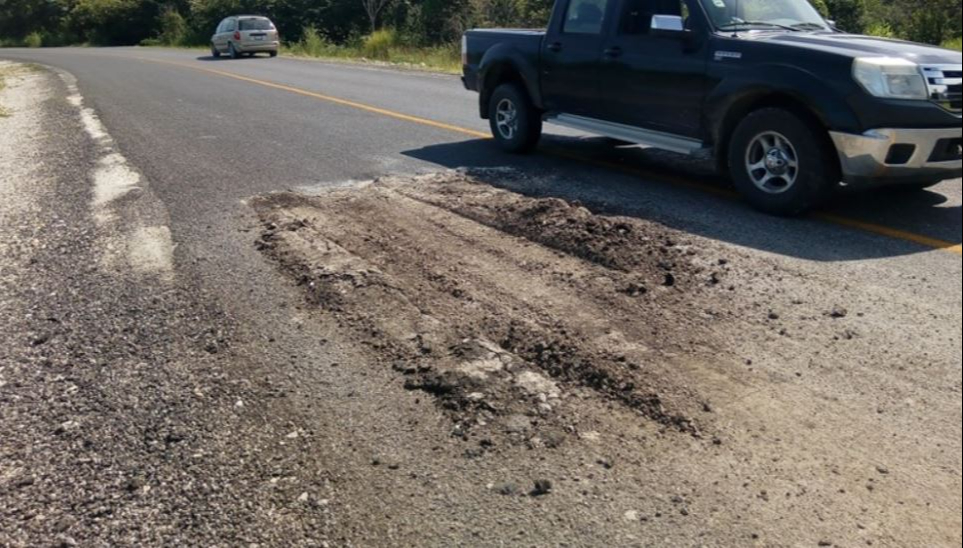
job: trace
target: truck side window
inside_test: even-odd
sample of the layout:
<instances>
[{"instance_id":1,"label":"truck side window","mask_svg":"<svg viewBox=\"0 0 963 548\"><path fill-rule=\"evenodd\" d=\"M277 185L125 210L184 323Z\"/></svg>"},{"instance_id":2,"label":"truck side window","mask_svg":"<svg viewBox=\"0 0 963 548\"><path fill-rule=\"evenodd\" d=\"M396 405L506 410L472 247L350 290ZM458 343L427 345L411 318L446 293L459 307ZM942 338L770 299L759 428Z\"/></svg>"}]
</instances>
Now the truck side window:
<instances>
[{"instance_id":1,"label":"truck side window","mask_svg":"<svg viewBox=\"0 0 963 548\"><path fill-rule=\"evenodd\" d=\"M597 35L602 33L604 20L608 2L608 0L571 0L567 10L563 32L569 34L584 34Z\"/></svg>"},{"instance_id":2,"label":"truck side window","mask_svg":"<svg viewBox=\"0 0 963 548\"><path fill-rule=\"evenodd\" d=\"M689 12L688 7L683 0L626 0L619 25L620 33L630 35L641 35L648 34L651 26L651 20L654 15L668 15L681 16L688 22Z\"/></svg>"}]
</instances>

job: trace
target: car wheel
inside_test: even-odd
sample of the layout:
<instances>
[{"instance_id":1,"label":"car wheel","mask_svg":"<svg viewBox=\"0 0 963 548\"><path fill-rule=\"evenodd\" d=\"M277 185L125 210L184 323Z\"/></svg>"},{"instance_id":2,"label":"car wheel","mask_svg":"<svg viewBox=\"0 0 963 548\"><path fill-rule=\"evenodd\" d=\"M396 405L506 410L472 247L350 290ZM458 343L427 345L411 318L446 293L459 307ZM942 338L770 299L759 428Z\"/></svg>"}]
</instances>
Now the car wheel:
<instances>
[{"instance_id":1,"label":"car wheel","mask_svg":"<svg viewBox=\"0 0 963 548\"><path fill-rule=\"evenodd\" d=\"M216 58L220 58L221 57L221 53L214 44L212 44L211 49L211 51L212 57Z\"/></svg>"},{"instance_id":2,"label":"car wheel","mask_svg":"<svg viewBox=\"0 0 963 548\"><path fill-rule=\"evenodd\" d=\"M233 43L229 43L229 54L232 60L233 59L239 59L240 57L240 53L235 47Z\"/></svg>"},{"instance_id":3,"label":"car wheel","mask_svg":"<svg viewBox=\"0 0 963 548\"><path fill-rule=\"evenodd\" d=\"M739 124L732 136L728 156L728 168L737 189L756 209L775 215L792 216L804 213L818 205L828 197L842 180L839 165L825 131L788 111L776 108L765 108L752 113Z\"/></svg>"},{"instance_id":4,"label":"car wheel","mask_svg":"<svg viewBox=\"0 0 963 548\"><path fill-rule=\"evenodd\" d=\"M278 52L276 51L272 51L270 52L269 53L269 57L274 58L278 56Z\"/></svg>"},{"instance_id":5,"label":"car wheel","mask_svg":"<svg viewBox=\"0 0 963 548\"><path fill-rule=\"evenodd\" d=\"M504 150L514 153L522 153L529 152L536 147L541 137L543 127L540 113L534 106L526 93L517 84L504 84L496 89L491 98L489 105L489 114L492 133L499 144Z\"/></svg>"}]
</instances>

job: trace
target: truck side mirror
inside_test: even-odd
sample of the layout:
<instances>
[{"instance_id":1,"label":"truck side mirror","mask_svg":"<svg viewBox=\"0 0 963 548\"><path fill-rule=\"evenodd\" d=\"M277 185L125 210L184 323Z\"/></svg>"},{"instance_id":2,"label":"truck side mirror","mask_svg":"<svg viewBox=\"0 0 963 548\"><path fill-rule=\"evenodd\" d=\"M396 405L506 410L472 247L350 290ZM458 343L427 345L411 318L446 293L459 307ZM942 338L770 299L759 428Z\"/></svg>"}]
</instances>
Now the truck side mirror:
<instances>
[{"instance_id":1,"label":"truck side mirror","mask_svg":"<svg viewBox=\"0 0 963 548\"><path fill-rule=\"evenodd\" d=\"M655 36L669 37L678 36L683 36L685 32L685 24L684 20L681 16L669 15L653 15L651 20L650 33Z\"/></svg>"}]
</instances>

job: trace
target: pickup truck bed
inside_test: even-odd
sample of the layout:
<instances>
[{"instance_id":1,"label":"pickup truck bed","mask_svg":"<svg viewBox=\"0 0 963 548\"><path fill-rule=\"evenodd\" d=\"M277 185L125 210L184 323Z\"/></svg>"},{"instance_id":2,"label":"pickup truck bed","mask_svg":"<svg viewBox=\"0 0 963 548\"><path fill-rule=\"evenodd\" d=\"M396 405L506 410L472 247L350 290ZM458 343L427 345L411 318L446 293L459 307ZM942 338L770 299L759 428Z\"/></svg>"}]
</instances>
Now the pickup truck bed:
<instances>
[{"instance_id":1,"label":"pickup truck bed","mask_svg":"<svg viewBox=\"0 0 963 548\"><path fill-rule=\"evenodd\" d=\"M507 54L509 49L518 59L532 66L537 66L539 61L541 48L546 35L545 30L505 29L468 30L463 40L463 49L467 55L463 81L468 90L478 90L479 86L478 77L478 68L483 57L493 48L502 46ZM511 48L504 48L504 44L511 44Z\"/></svg>"}]
</instances>

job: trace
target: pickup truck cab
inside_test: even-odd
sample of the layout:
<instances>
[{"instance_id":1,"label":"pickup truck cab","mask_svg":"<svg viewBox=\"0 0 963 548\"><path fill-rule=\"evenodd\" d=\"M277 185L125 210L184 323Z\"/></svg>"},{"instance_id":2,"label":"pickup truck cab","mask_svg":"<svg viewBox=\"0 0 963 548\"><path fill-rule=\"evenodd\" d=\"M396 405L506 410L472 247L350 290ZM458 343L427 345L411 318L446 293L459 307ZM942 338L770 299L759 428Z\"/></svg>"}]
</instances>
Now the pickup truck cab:
<instances>
[{"instance_id":1,"label":"pickup truck cab","mask_svg":"<svg viewBox=\"0 0 963 548\"><path fill-rule=\"evenodd\" d=\"M895 185L922 189L961 175L961 53L936 47L842 33L821 17L807 0L557 0L548 30L470 30L463 39L464 86L479 93L481 117L490 120L493 135L504 148L515 153L533 150L540 138L544 121L623 141L713 159L754 207L774 214L795 215L816 206L837 188Z\"/></svg>"}]
</instances>

